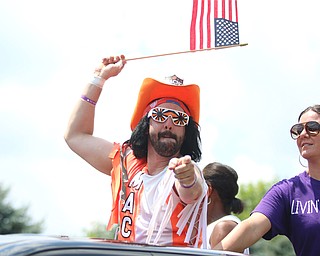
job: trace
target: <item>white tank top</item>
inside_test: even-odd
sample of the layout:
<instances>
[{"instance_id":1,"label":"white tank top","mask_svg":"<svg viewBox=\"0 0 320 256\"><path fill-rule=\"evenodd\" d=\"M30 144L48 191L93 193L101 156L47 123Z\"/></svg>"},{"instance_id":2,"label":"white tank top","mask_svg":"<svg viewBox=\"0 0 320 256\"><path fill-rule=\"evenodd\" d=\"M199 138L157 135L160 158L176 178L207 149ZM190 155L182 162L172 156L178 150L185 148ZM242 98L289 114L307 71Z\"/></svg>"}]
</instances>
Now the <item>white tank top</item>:
<instances>
[{"instance_id":1,"label":"white tank top","mask_svg":"<svg viewBox=\"0 0 320 256\"><path fill-rule=\"evenodd\" d=\"M223 221L233 221L238 224L242 221L236 216L234 215L227 215L213 222L207 226L207 245L208 249L211 249L210 242L209 244L211 234L214 229L215 225L220 222ZM249 248L247 248L244 250L244 254L250 255L249 254Z\"/></svg>"}]
</instances>

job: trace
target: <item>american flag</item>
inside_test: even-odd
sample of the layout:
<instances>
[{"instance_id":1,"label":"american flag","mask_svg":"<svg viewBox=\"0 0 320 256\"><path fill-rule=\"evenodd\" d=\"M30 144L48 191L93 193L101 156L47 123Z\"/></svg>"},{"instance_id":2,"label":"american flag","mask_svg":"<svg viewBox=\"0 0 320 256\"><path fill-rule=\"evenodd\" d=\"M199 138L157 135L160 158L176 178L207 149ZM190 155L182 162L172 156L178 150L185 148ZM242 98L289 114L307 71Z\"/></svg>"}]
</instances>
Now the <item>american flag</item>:
<instances>
[{"instance_id":1,"label":"american flag","mask_svg":"<svg viewBox=\"0 0 320 256\"><path fill-rule=\"evenodd\" d=\"M237 4L237 0L193 0L193 6L191 23L190 30L190 50L194 50L212 48L211 41L214 36L215 47L234 45L239 44L238 15ZM213 29L214 33L211 33Z\"/></svg>"}]
</instances>

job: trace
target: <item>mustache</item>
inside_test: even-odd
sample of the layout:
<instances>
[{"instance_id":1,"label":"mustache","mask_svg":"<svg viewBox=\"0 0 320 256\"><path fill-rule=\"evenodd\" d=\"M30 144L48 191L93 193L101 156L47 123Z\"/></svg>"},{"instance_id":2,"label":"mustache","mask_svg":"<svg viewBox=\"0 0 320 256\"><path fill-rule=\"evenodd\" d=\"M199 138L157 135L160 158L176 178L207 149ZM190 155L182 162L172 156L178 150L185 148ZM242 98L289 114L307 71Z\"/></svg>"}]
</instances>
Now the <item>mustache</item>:
<instances>
[{"instance_id":1,"label":"mustache","mask_svg":"<svg viewBox=\"0 0 320 256\"><path fill-rule=\"evenodd\" d=\"M177 136L173 133L169 131L165 131L163 132L159 132L158 135L159 140L161 137L168 138L172 138L176 140L177 140Z\"/></svg>"}]
</instances>

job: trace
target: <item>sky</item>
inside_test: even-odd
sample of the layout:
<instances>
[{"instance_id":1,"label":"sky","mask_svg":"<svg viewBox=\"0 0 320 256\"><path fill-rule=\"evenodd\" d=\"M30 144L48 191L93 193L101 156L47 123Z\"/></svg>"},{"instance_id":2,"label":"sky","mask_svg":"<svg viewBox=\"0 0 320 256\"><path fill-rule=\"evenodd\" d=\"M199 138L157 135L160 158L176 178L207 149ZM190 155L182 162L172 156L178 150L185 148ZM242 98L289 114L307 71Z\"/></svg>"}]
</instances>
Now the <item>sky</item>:
<instances>
[{"instance_id":1,"label":"sky","mask_svg":"<svg viewBox=\"0 0 320 256\"><path fill-rule=\"evenodd\" d=\"M0 146L0 184L10 189L8 201L16 207L29 206L28 213L34 221L44 220L44 234L80 236L96 222L107 223L111 207L110 179L93 168L68 148L63 137L72 108L102 57L123 54L129 59L139 57L189 50L189 34L192 6L192 0L102 0L78 1L46 0L1 0L0 5ZM130 119L141 82L146 77L160 79L175 74L184 79L184 84L197 83L201 91L200 121L203 157L199 165L203 167L210 162L216 161L230 165L238 172L240 184L292 177L305 169L299 163L299 154L295 142L290 138L289 129L297 120L298 116L307 106L320 103L320 41L318 11L320 3L316 0L281 0L258 1L254 0L238 0L239 27L240 43L248 43L247 46L134 60L129 60L121 74L107 81L96 108L95 135L112 141L123 142L130 137Z\"/></svg>"}]
</instances>

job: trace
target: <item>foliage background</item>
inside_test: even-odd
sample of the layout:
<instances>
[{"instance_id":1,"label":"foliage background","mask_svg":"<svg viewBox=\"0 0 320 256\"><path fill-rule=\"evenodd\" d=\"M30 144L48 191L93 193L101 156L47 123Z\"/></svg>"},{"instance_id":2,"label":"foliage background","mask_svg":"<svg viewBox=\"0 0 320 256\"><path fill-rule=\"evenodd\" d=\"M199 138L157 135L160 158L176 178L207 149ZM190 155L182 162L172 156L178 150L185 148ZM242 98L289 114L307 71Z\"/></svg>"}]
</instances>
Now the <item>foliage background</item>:
<instances>
[{"instance_id":1,"label":"foliage background","mask_svg":"<svg viewBox=\"0 0 320 256\"><path fill-rule=\"evenodd\" d=\"M0 234L26 233L40 233L43 229L43 221L33 222L32 217L28 215L28 206L24 206L19 208L16 208L7 200L10 189L3 187L0 183Z\"/></svg>"}]
</instances>

